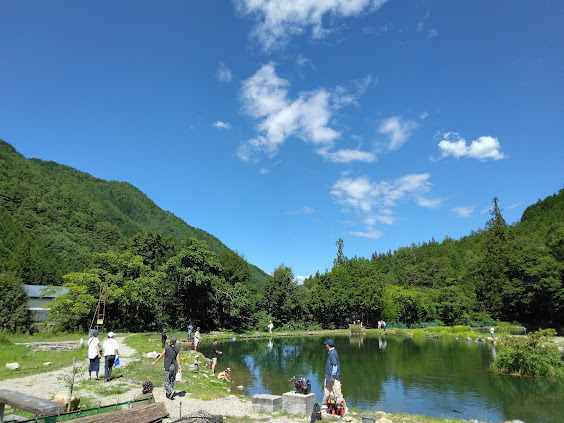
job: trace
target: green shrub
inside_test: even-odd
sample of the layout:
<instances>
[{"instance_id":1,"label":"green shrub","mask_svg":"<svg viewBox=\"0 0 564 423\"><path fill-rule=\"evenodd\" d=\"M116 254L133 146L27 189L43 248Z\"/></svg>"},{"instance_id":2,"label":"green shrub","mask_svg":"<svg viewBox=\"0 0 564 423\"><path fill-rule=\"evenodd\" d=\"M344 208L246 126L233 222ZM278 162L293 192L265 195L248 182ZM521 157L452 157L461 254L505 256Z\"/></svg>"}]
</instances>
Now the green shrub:
<instances>
[{"instance_id":1,"label":"green shrub","mask_svg":"<svg viewBox=\"0 0 564 423\"><path fill-rule=\"evenodd\" d=\"M564 362L559 352L552 345L545 345L557 333L552 329L542 329L538 331L529 333L527 337L520 337L508 338L505 344L498 352L495 360L492 364L492 370L497 373L530 376L559 377L564 375Z\"/></svg>"},{"instance_id":2,"label":"green shrub","mask_svg":"<svg viewBox=\"0 0 564 423\"><path fill-rule=\"evenodd\" d=\"M0 332L0 345L4 346L11 345L12 343L10 340L10 339L6 333L4 332Z\"/></svg>"}]
</instances>

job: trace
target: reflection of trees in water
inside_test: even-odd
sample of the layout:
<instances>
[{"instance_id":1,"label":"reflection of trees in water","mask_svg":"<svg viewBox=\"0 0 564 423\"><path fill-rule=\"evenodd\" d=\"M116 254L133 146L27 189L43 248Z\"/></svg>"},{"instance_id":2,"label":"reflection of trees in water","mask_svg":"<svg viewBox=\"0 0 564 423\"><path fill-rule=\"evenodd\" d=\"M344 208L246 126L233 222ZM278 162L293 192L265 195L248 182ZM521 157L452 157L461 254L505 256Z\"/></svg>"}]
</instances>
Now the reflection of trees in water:
<instances>
[{"instance_id":1,"label":"reflection of trees in water","mask_svg":"<svg viewBox=\"0 0 564 423\"><path fill-rule=\"evenodd\" d=\"M349 406L353 407L390 409L394 407L400 410L430 415L452 415L452 407L464 411L469 419L487 415L482 420L520 419L524 421L537 421L556 422L564 412L560 401L564 392L564 382L497 376L490 373L489 368L492 357L491 346L473 342L447 340L365 335L359 343L359 337L338 336L334 337L341 364L342 389ZM220 358L220 367L232 367L235 384L247 386L252 385L261 388L261 392L279 394L291 390L290 378L303 376L311 380L312 390L318 396L322 394L327 354L323 341L327 338L311 337L263 339L222 343L218 348L225 353ZM422 397L421 403L414 405L412 399ZM201 350L207 352L209 347Z\"/></svg>"},{"instance_id":2,"label":"reflection of trees in water","mask_svg":"<svg viewBox=\"0 0 564 423\"><path fill-rule=\"evenodd\" d=\"M498 375L494 379L491 389L504 394L498 397L501 401L505 418L510 420L517 419L528 422L542 421L548 423L560 423L564 414L564 407L561 402L564 397L564 380L552 380L544 378L536 378Z\"/></svg>"}]
</instances>

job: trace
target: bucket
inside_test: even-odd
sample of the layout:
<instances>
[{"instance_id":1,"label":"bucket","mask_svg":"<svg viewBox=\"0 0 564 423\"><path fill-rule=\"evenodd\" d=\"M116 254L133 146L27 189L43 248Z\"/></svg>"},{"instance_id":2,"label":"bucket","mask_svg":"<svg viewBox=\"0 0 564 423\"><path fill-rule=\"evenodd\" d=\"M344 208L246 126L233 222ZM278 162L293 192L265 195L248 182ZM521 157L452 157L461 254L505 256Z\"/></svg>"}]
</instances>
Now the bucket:
<instances>
[{"instance_id":1,"label":"bucket","mask_svg":"<svg viewBox=\"0 0 564 423\"><path fill-rule=\"evenodd\" d=\"M376 418L374 414L364 414L360 417L362 417L362 423L374 423Z\"/></svg>"}]
</instances>

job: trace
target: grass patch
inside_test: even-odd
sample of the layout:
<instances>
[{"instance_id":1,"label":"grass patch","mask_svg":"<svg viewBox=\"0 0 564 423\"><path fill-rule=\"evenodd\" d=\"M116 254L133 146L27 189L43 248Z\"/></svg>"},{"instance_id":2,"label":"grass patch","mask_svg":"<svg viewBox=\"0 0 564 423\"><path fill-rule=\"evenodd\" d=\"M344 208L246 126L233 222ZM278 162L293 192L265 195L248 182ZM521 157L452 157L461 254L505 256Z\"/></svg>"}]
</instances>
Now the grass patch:
<instances>
[{"instance_id":1,"label":"grass patch","mask_svg":"<svg viewBox=\"0 0 564 423\"><path fill-rule=\"evenodd\" d=\"M219 381L211 375L211 369L206 366L205 356L200 352L196 353L191 350L181 349L180 354L180 360L182 368L182 381L175 383L175 391L186 391L191 397L203 400L211 400L225 397L231 394L229 390L230 383ZM156 387L162 387L164 376L163 358L152 367L152 363L155 359L142 356L153 351L162 353L160 333L143 333L128 336L124 342L129 346L137 350L139 360L128 365L126 369L127 378L139 383L151 380ZM196 354L198 354L200 363L199 373L192 373L190 369ZM179 340L183 338L181 333L170 332L169 337L176 336Z\"/></svg>"},{"instance_id":2,"label":"grass patch","mask_svg":"<svg viewBox=\"0 0 564 423\"><path fill-rule=\"evenodd\" d=\"M3 345L0 351L0 380L13 378L47 372L72 365L73 359L82 360L87 356L87 347L84 345L76 350L64 351L36 351L23 345L8 344L10 345ZM5 363L18 362L20 366L19 370L12 371L5 368ZM44 366L45 362L51 362L50 366Z\"/></svg>"}]
</instances>

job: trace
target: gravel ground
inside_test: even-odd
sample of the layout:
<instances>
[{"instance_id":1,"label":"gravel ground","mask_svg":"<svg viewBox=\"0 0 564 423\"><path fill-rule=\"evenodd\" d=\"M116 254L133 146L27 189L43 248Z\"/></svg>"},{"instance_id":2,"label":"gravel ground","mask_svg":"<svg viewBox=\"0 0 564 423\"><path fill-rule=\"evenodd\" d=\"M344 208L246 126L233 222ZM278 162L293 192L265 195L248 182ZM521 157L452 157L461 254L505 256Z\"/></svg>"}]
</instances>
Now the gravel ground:
<instances>
[{"instance_id":1,"label":"gravel ground","mask_svg":"<svg viewBox=\"0 0 564 423\"><path fill-rule=\"evenodd\" d=\"M164 403L169 413L171 421L191 415L196 415L200 412L225 416L240 417L247 417L257 421L281 423L288 423L309 422L310 417L281 417L275 418L267 414L263 414L254 409L250 399L242 399L233 395L224 398L208 401L193 399L187 394L177 394L173 401L166 399L164 388L160 387L155 389L153 393L156 401ZM64 380L72 374L72 366L69 367L50 372L10 379L2 380L2 388L27 394L46 399L51 399L57 394L69 395L69 384ZM74 390L79 397L86 397L105 405L132 399L140 393L140 386L132 383L130 390L115 397L101 396L91 391L81 390ZM136 351L125 344L124 337L115 336L119 347L121 365L125 366L136 359ZM88 372L86 371L75 375L75 384L88 378ZM103 383L103 370L104 366L102 362L100 368L101 383ZM112 380L109 384L125 382L122 380ZM87 363L81 361L80 366L86 367Z\"/></svg>"}]
</instances>

